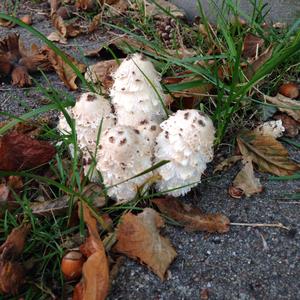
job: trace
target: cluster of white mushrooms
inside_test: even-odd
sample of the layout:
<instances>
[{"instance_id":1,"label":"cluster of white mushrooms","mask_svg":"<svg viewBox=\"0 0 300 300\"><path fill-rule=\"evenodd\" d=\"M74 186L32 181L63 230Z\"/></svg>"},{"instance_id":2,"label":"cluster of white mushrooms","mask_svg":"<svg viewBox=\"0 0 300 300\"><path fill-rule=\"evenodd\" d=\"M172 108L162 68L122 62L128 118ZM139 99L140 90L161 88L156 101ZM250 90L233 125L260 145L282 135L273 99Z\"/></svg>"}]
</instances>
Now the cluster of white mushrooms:
<instances>
[{"instance_id":1,"label":"cluster of white mushrooms","mask_svg":"<svg viewBox=\"0 0 300 300\"><path fill-rule=\"evenodd\" d=\"M118 202L128 201L134 198L139 188L147 183L153 175L159 175L156 185L157 190L173 196L184 195L200 182L201 176L206 168L206 164L212 160L213 154L213 145L215 130L212 122L209 117L197 110L180 110L168 117L163 105L165 98L160 83L160 77L153 64L140 54L135 54L123 61L113 76L114 84L110 92L111 102L102 96L91 92L82 94L74 107L68 109L69 116L74 119L78 145L82 152L85 173L93 181L98 180L97 171L101 173L103 182L108 188L108 195ZM57 128L63 133L70 133L70 128L63 114ZM136 176L163 160L168 160L169 162L154 170L140 176ZM91 167L95 161L95 170Z\"/></svg>"}]
</instances>

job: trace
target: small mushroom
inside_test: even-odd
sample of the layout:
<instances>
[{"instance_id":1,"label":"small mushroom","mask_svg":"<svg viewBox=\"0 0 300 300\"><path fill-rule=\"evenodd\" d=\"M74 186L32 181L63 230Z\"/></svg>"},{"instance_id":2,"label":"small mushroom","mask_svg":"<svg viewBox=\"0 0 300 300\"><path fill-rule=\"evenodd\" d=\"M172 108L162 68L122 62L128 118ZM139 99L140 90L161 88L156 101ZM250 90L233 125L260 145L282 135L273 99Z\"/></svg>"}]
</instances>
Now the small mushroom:
<instances>
[{"instance_id":1,"label":"small mushroom","mask_svg":"<svg viewBox=\"0 0 300 300\"><path fill-rule=\"evenodd\" d=\"M179 110L172 116L161 124L162 131L156 139L155 154L155 162L157 163L163 160L169 160L169 162L156 170L162 178L157 185L158 190L162 192L170 190L168 194L174 196L184 195L200 182L201 176L206 168L206 164L212 160L213 156L213 146L215 130L212 121L208 116L197 110L192 109L188 110Z\"/></svg>"},{"instance_id":2,"label":"small mushroom","mask_svg":"<svg viewBox=\"0 0 300 300\"><path fill-rule=\"evenodd\" d=\"M75 126L77 137L77 142L79 147L83 152L83 157L85 161L91 161L95 153L97 142L105 129L115 125L115 119L112 113L112 109L109 101L102 96L91 92L89 92L81 95L75 106L67 110L71 118L75 119ZM67 122L65 117L61 115L58 126L59 130L64 133L70 133L71 130ZM85 174L87 174L89 167L88 163L84 165ZM91 175L90 179L93 178L98 178ZM96 174L94 171L90 174Z\"/></svg>"},{"instance_id":3,"label":"small mushroom","mask_svg":"<svg viewBox=\"0 0 300 300\"><path fill-rule=\"evenodd\" d=\"M162 104L162 100L164 103L164 97L160 83L160 75L155 69L152 63L140 54L135 54L125 60L124 60L113 75L115 81L111 90L110 93L117 117L118 121L118 124L123 125L137 127L139 123L145 119L159 123L164 119L165 113Z\"/></svg>"},{"instance_id":4,"label":"small mushroom","mask_svg":"<svg viewBox=\"0 0 300 300\"><path fill-rule=\"evenodd\" d=\"M144 143L144 140L139 131L130 127L117 125L118 126L107 129L103 134L97 154L97 168L101 173L104 183L108 189L107 192L110 197L114 198L117 202L128 201L134 198L140 186L141 186L152 176L151 172L135 178L129 179L151 167L152 163L148 145Z\"/></svg>"},{"instance_id":5,"label":"small mushroom","mask_svg":"<svg viewBox=\"0 0 300 300\"><path fill-rule=\"evenodd\" d=\"M271 120L273 121L269 121L265 122L257 127L255 129L256 132L261 134L264 135L269 135L275 138L278 138L282 136L285 129L282 123L282 120Z\"/></svg>"}]
</instances>

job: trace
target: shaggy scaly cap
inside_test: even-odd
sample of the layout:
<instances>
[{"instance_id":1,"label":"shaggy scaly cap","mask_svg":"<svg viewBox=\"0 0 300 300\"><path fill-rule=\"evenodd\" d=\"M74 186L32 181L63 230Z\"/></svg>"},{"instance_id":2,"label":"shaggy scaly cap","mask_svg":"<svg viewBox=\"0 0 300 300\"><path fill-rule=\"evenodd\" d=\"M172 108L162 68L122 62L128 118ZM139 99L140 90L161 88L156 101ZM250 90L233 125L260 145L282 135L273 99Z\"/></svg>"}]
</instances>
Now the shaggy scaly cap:
<instances>
[{"instance_id":1,"label":"shaggy scaly cap","mask_svg":"<svg viewBox=\"0 0 300 300\"><path fill-rule=\"evenodd\" d=\"M164 97L160 83L160 77L158 73L151 62L146 59L142 54L135 54L123 61L113 76L115 81L110 93L119 124L129 126L136 127L145 119L159 123L163 120L165 113L160 99L164 99Z\"/></svg>"},{"instance_id":2,"label":"shaggy scaly cap","mask_svg":"<svg viewBox=\"0 0 300 300\"><path fill-rule=\"evenodd\" d=\"M158 190L163 191L181 187L179 186L190 185L167 193L174 196L184 195L200 182L201 176L206 168L206 164L212 160L213 156L213 146L215 130L212 122L208 116L197 110L179 110L172 116L161 124L162 131L158 136L156 140L157 144L155 148L155 162L157 163L163 160L169 160L170 162L156 170L162 178L158 185Z\"/></svg>"},{"instance_id":3,"label":"shaggy scaly cap","mask_svg":"<svg viewBox=\"0 0 300 300\"><path fill-rule=\"evenodd\" d=\"M101 173L104 183L108 188L108 195L119 202L124 201L128 201L134 198L138 189L146 180L152 176L151 172L120 184L119 183L128 179L142 172L151 167L151 158L148 145L144 143L144 139L139 130L124 126L117 126L107 129L103 134L97 156L97 168ZM108 187L117 184L119 184L111 188Z\"/></svg>"}]
</instances>

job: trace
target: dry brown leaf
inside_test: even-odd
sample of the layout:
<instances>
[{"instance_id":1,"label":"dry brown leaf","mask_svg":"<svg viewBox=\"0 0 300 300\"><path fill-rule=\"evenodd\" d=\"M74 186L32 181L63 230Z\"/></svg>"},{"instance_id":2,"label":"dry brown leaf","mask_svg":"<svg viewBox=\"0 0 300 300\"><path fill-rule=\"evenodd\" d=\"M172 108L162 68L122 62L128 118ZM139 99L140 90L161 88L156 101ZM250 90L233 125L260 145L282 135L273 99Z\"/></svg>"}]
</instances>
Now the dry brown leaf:
<instances>
[{"instance_id":1,"label":"dry brown leaf","mask_svg":"<svg viewBox=\"0 0 300 300\"><path fill-rule=\"evenodd\" d=\"M13 70L11 74L12 80L12 85L15 85L20 87L31 86L32 84L32 83L31 79L26 68L22 66L16 66Z\"/></svg>"},{"instance_id":2,"label":"dry brown leaf","mask_svg":"<svg viewBox=\"0 0 300 300\"><path fill-rule=\"evenodd\" d=\"M50 6L51 12L51 16L56 12L59 6L60 2L60 0L50 0Z\"/></svg>"},{"instance_id":3,"label":"dry brown leaf","mask_svg":"<svg viewBox=\"0 0 300 300\"><path fill-rule=\"evenodd\" d=\"M300 102L296 100L293 100L284 96L280 94L278 94L274 97L272 97L265 95L264 94L264 99L269 102L277 106L279 110L286 113L294 119L299 122L300 122Z\"/></svg>"},{"instance_id":4,"label":"dry brown leaf","mask_svg":"<svg viewBox=\"0 0 300 300\"><path fill-rule=\"evenodd\" d=\"M110 6L110 13L113 17L114 16L120 15L126 13L129 8L129 4L127 0L117 0L113 1L106 1L104 2ZM107 3L110 2L112 3Z\"/></svg>"},{"instance_id":5,"label":"dry brown leaf","mask_svg":"<svg viewBox=\"0 0 300 300\"><path fill-rule=\"evenodd\" d=\"M237 175L234 180L232 184L233 187L242 191L243 195L244 193L246 197L249 197L257 193L261 193L263 190L263 188L261 184L259 179L255 177L252 163L251 158L249 159L244 159L244 165L240 172Z\"/></svg>"},{"instance_id":6,"label":"dry brown leaf","mask_svg":"<svg viewBox=\"0 0 300 300\"><path fill-rule=\"evenodd\" d=\"M169 266L176 256L176 252L167 238L160 236L159 231L160 227L164 226L164 222L157 212L150 208L145 208L143 212L136 216L131 213L126 213L120 221L117 231L117 242L114 248L114 250L131 258L140 260L144 263L157 275L158 275L162 281Z\"/></svg>"},{"instance_id":7,"label":"dry brown leaf","mask_svg":"<svg viewBox=\"0 0 300 300\"><path fill-rule=\"evenodd\" d=\"M290 159L288 152L283 145L272 136L262 135L254 131L245 131L237 137L237 141L239 149L243 156L244 157L250 157L254 163L258 166L259 171L266 172L279 176L291 175L300 169L300 165Z\"/></svg>"},{"instance_id":8,"label":"dry brown leaf","mask_svg":"<svg viewBox=\"0 0 300 300\"><path fill-rule=\"evenodd\" d=\"M76 8L87 11L91 11L94 7L95 9L95 4L96 4L95 0L76 0L75 7L76 5Z\"/></svg>"},{"instance_id":9,"label":"dry brown leaf","mask_svg":"<svg viewBox=\"0 0 300 300\"><path fill-rule=\"evenodd\" d=\"M197 207L185 204L172 197L168 197L164 198L153 199L153 203L158 206L159 210L185 227L186 230L191 231L206 231L211 233L216 232L221 233L225 233L229 231L230 220L226 216L219 213L214 214L210 214L204 213Z\"/></svg>"},{"instance_id":10,"label":"dry brown leaf","mask_svg":"<svg viewBox=\"0 0 300 300\"><path fill-rule=\"evenodd\" d=\"M56 30L55 32L51 32L47 37L47 39L53 42L57 42L61 44L67 44L67 39L58 32Z\"/></svg>"},{"instance_id":11,"label":"dry brown leaf","mask_svg":"<svg viewBox=\"0 0 300 300\"><path fill-rule=\"evenodd\" d=\"M272 56L273 52L273 48L270 46L256 59L248 64L244 72L246 77L250 80L261 66L265 64Z\"/></svg>"},{"instance_id":12,"label":"dry brown leaf","mask_svg":"<svg viewBox=\"0 0 300 300\"><path fill-rule=\"evenodd\" d=\"M214 169L213 173L222 172L227 170L231 167L238 161L242 159L242 156L240 155L234 155L230 157L225 159L217 165Z\"/></svg>"},{"instance_id":13,"label":"dry brown leaf","mask_svg":"<svg viewBox=\"0 0 300 300\"><path fill-rule=\"evenodd\" d=\"M0 294L10 294L14 295L18 294L20 288L23 283L24 283L25 279L25 271L22 265L16 262L12 261L6 261L0 260Z\"/></svg>"},{"instance_id":14,"label":"dry brown leaf","mask_svg":"<svg viewBox=\"0 0 300 300\"><path fill-rule=\"evenodd\" d=\"M244 40L242 54L245 58L252 58L258 55L260 49L264 44L264 40L261 38L253 34L249 33L245 36Z\"/></svg>"},{"instance_id":15,"label":"dry brown leaf","mask_svg":"<svg viewBox=\"0 0 300 300\"><path fill-rule=\"evenodd\" d=\"M285 113L278 113L273 116L273 118L276 120L281 120L282 122L283 127L285 128L284 135L288 136L289 137L294 137L298 135L299 134L300 124L300 123L296 121Z\"/></svg>"},{"instance_id":16,"label":"dry brown leaf","mask_svg":"<svg viewBox=\"0 0 300 300\"><path fill-rule=\"evenodd\" d=\"M26 239L31 227L30 224L24 223L18 227L13 229L9 235L8 236L6 240L0 247L0 255L1 259L8 260L15 259L19 257L19 256L23 251Z\"/></svg>"},{"instance_id":17,"label":"dry brown leaf","mask_svg":"<svg viewBox=\"0 0 300 300\"><path fill-rule=\"evenodd\" d=\"M107 90L109 90L112 86L114 82L113 78L112 77L113 72L117 69L119 65L117 61L115 60L108 60L106 61L101 61L97 63L94 65L89 66L86 73L85 74L85 79L89 82L93 82L94 84L99 83Z\"/></svg>"},{"instance_id":18,"label":"dry brown leaf","mask_svg":"<svg viewBox=\"0 0 300 300\"><path fill-rule=\"evenodd\" d=\"M51 49L47 47L44 48L44 53L47 53L47 56L54 69L60 78L70 90L75 90L78 88L75 82L77 78L76 74L70 66L58 55ZM79 72L84 73L86 69L85 65L79 62L74 58L69 55L65 54L70 61L76 66L79 71Z\"/></svg>"},{"instance_id":19,"label":"dry brown leaf","mask_svg":"<svg viewBox=\"0 0 300 300\"><path fill-rule=\"evenodd\" d=\"M41 141L35 140L26 135L18 133L12 132L7 134L0 138L0 170L7 171L16 171L33 168L50 161L56 152L55 148L52 145L45 141Z\"/></svg>"},{"instance_id":20,"label":"dry brown leaf","mask_svg":"<svg viewBox=\"0 0 300 300\"><path fill-rule=\"evenodd\" d=\"M92 33L93 32L97 29L98 29L100 24L102 20L102 15L101 13L96 15L93 18L93 19L88 28L88 33Z\"/></svg>"},{"instance_id":21,"label":"dry brown leaf","mask_svg":"<svg viewBox=\"0 0 300 300\"><path fill-rule=\"evenodd\" d=\"M15 27L16 24L10 21L3 19L0 18L0 26L4 27L11 28Z\"/></svg>"},{"instance_id":22,"label":"dry brown leaf","mask_svg":"<svg viewBox=\"0 0 300 300\"><path fill-rule=\"evenodd\" d=\"M83 202L81 207L80 205L78 211L79 217L81 214L81 209L82 207L83 218L85 223L88 228L89 233L89 237L87 238L85 243L81 245L80 250L84 255L88 257L87 261L84 264L82 270L82 278L80 282L75 287L73 296L73 300L80 300L84 299L88 300L92 299L99 300L105 299L108 293L109 285L109 270L108 261L105 253L105 249L99 235L97 228L97 221L93 216L89 207Z\"/></svg>"}]
</instances>

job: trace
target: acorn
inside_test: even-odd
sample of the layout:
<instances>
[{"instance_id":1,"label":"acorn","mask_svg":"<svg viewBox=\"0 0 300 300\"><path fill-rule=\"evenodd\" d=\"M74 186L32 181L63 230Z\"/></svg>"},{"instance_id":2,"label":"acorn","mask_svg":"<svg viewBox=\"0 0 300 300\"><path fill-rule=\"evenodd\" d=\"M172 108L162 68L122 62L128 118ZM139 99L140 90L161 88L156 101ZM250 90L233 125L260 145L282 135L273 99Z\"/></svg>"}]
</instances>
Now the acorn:
<instances>
[{"instance_id":1,"label":"acorn","mask_svg":"<svg viewBox=\"0 0 300 300\"><path fill-rule=\"evenodd\" d=\"M28 25L32 25L33 21L32 23L32 16L30 15L25 15L21 17L20 20L26 24Z\"/></svg>"},{"instance_id":2,"label":"acorn","mask_svg":"<svg viewBox=\"0 0 300 300\"><path fill-rule=\"evenodd\" d=\"M66 254L63 258L61 264L61 270L64 275L65 279L69 280L73 280L77 279L81 276L82 272L82 268L85 260L83 256L80 252L76 251L71 251Z\"/></svg>"},{"instance_id":3,"label":"acorn","mask_svg":"<svg viewBox=\"0 0 300 300\"><path fill-rule=\"evenodd\" d=\"M297 84L295 83L285 83L281 85L279 89L279 93L286 97L293 99L297 98L299 95L299 88Z\"/></svg>"}]
</instances>

